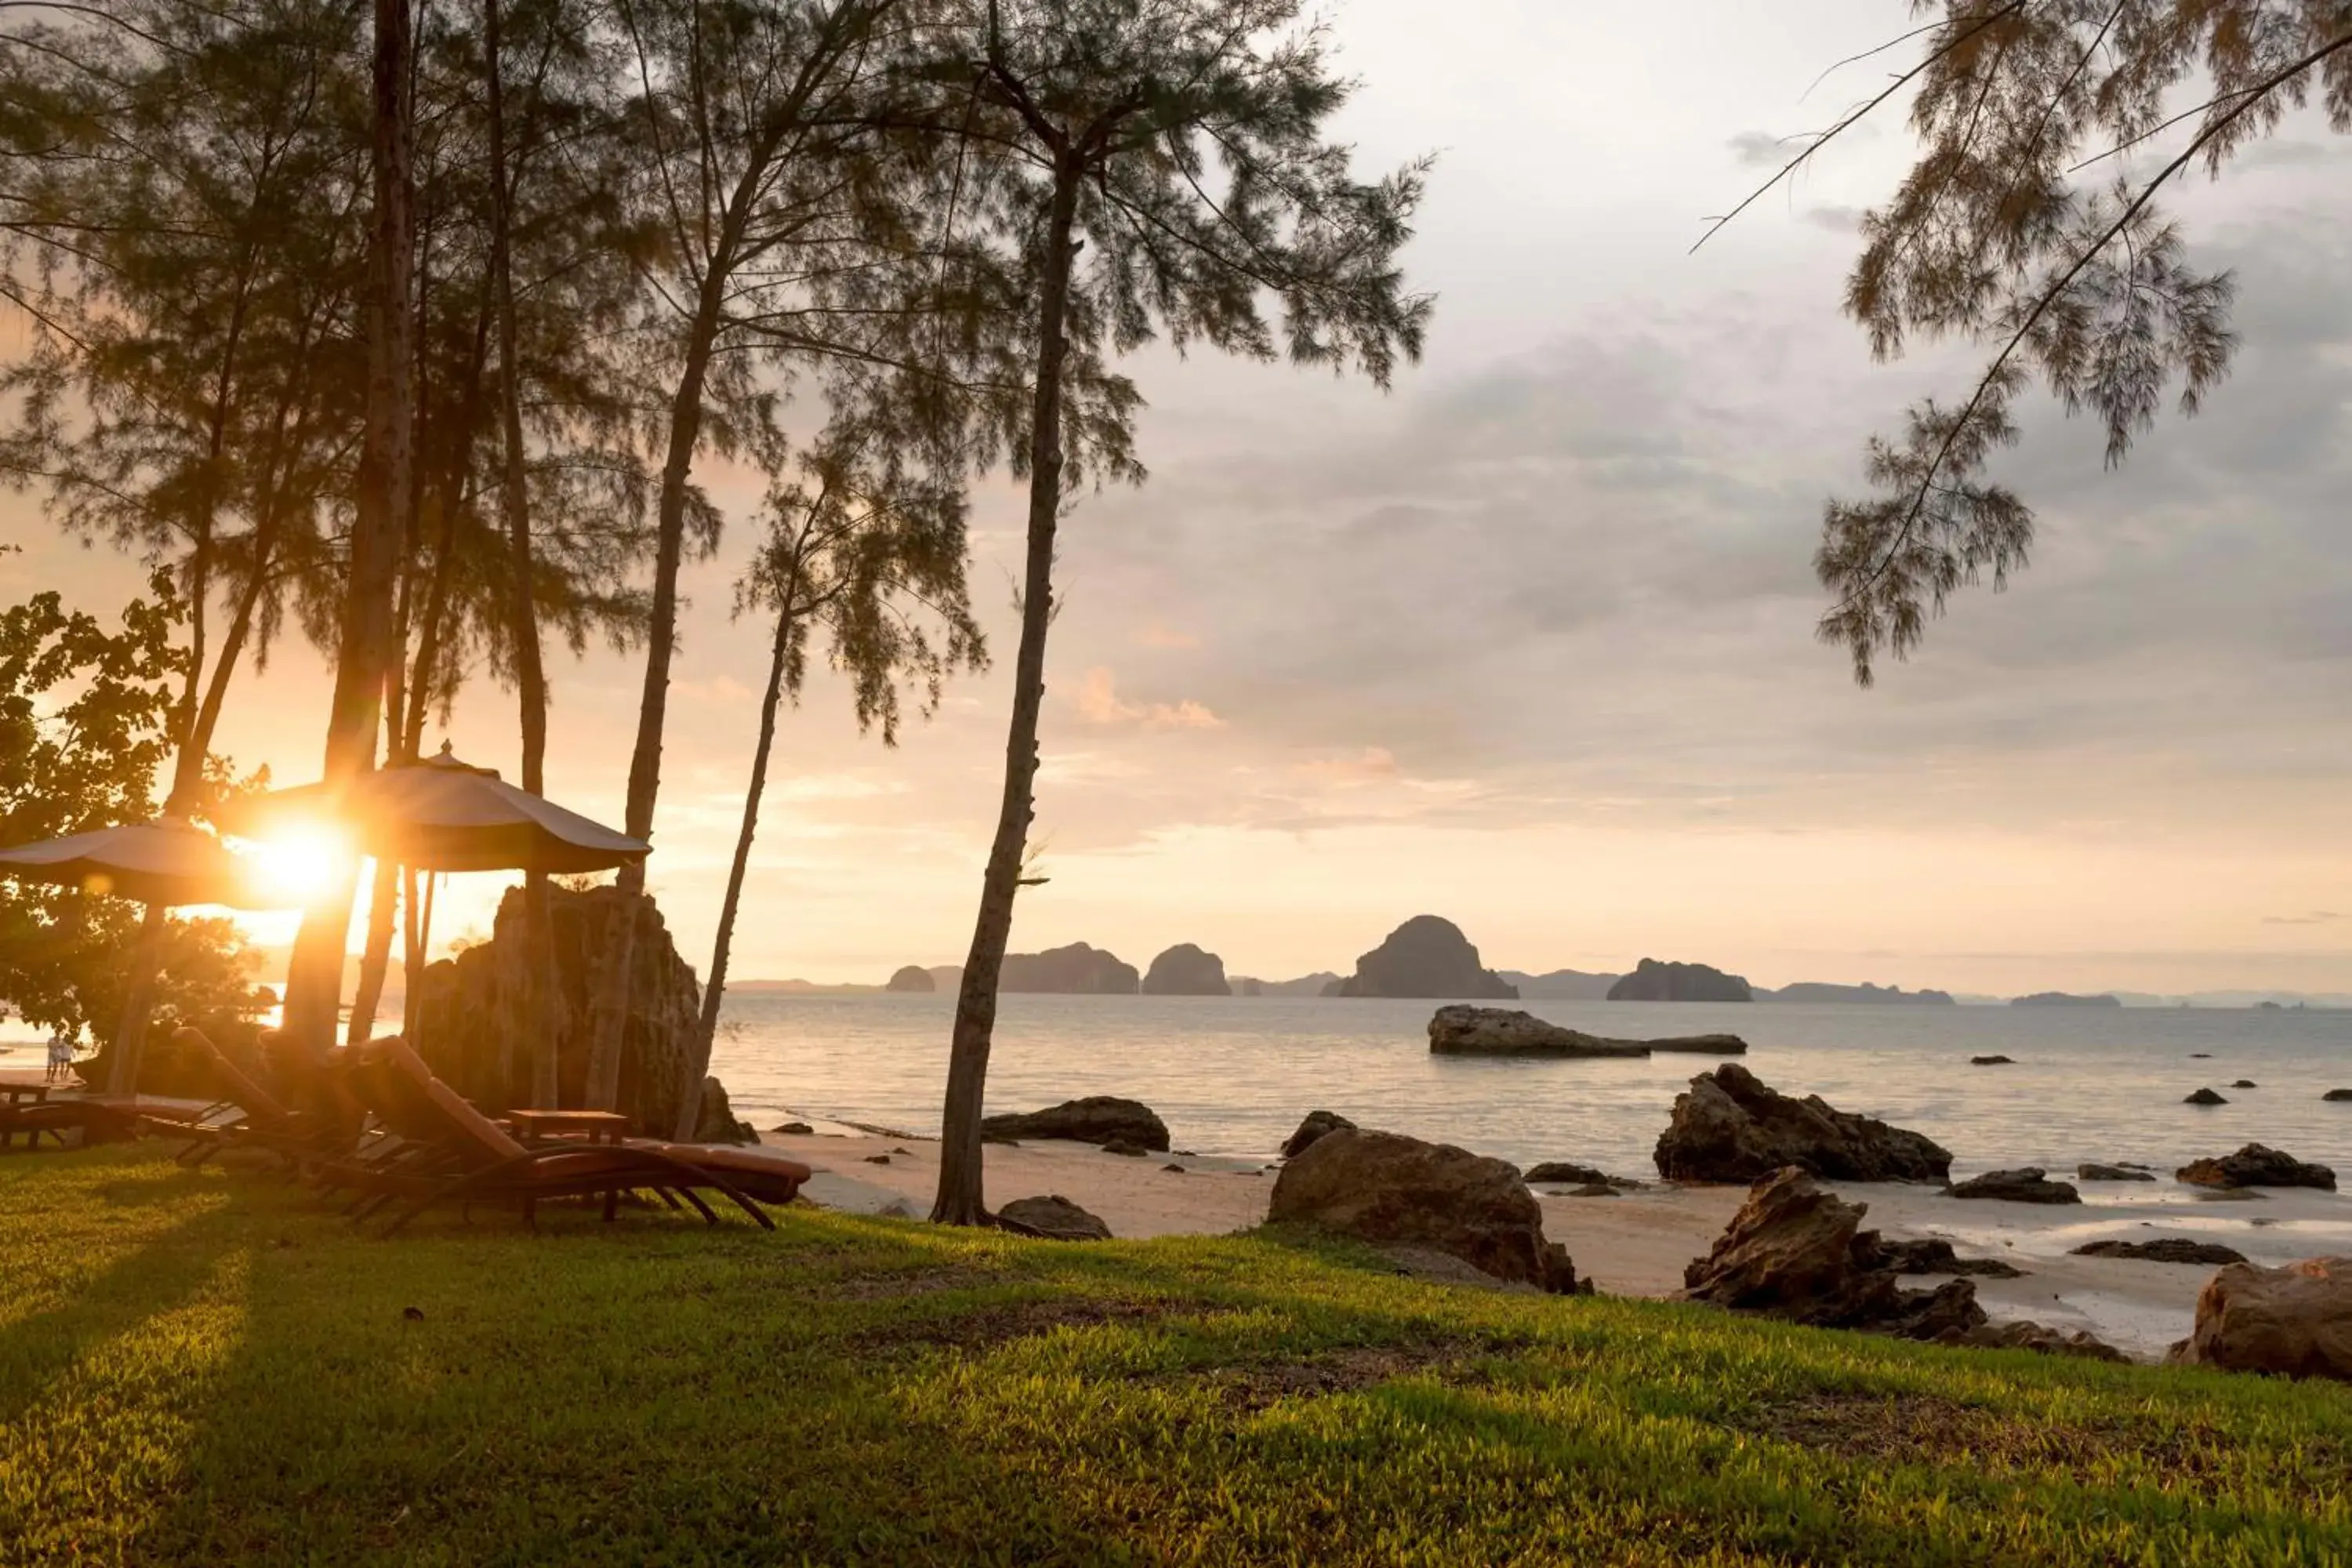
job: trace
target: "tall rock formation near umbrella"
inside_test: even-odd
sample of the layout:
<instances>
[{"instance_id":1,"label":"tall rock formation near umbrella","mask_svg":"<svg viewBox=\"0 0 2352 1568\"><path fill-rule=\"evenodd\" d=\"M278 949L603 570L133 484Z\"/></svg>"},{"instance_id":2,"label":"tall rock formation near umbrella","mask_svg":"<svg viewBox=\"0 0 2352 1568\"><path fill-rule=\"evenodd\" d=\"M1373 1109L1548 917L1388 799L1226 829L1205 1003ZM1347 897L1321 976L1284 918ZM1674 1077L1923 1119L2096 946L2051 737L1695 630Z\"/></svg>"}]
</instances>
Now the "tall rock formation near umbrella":
<instances>
[{"instance_id":1,"label":"tall rock formation near umbrella","mask_svg":"<svg viewBox=\"0 0 2352 1568\"><path fill-rule=\"evenodd\" d=\"M1221 957L1188 942L1163 951L1153 959L1140 986L1143 994L1231 996L1233 989L1226 977Z\"/></svg>"},{"instance_id":2,"label":"tall rock formation near umbrella","mask_svg":"<svg viewBox=\"0 0 2352 1568\"><path fill-rule=\"evenodd\" d=\"M1390 934L1379 947L1360 956L1354 973L1340 983L1336 994L1340 996L1439 999L1517 999L1517 989L1481 964L1479 952L1453 922L1431 914L1410 919Z\"/></svg>"}]
</instances>

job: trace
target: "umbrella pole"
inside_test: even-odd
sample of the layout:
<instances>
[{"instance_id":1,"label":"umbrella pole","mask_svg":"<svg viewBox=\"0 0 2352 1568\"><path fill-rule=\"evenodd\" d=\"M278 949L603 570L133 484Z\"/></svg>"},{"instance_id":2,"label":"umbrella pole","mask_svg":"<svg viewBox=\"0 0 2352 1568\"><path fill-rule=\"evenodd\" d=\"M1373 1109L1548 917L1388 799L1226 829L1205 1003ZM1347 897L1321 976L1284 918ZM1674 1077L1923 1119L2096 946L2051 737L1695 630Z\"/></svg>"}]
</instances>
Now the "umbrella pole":
<instances>
[{"instance_id":1,"label":"umbrella pole","mask_svg":"<svg viewBox=\"0 0 2352 1568\"><path fill-rule=\"evenodd\" d=\"M421 988L421 978L428 963L429 943L436 889L440 878L429 870L424 876L421 907L415 927L416 943L409 961L411 964L409 984L412 988L411 994L416 994ZM412 1048L416 1048L421 1034L421 1007L414 1023L404 1020L404 1029Z\"/></svg>"}]
</instances>

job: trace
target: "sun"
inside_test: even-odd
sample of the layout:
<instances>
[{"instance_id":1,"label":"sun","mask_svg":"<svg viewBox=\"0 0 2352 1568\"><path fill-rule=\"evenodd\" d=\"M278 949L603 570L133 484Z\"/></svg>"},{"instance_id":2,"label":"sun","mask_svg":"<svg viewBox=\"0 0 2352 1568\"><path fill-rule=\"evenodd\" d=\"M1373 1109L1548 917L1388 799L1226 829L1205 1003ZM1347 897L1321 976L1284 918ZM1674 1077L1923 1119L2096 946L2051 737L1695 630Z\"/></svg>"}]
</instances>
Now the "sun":
<instances>
[{"instance_id":1,"label":"sun","mask_svg":"<svg viewBox=\"0 0 2352 1568\"><path fill-rule=\"evenodd\" d=\"M258 883L269 894L307 907L330 897L350 874L352 856L348 839L329 826L293 826L251 843L250 853Z\"/></svg>"}]
</instances>

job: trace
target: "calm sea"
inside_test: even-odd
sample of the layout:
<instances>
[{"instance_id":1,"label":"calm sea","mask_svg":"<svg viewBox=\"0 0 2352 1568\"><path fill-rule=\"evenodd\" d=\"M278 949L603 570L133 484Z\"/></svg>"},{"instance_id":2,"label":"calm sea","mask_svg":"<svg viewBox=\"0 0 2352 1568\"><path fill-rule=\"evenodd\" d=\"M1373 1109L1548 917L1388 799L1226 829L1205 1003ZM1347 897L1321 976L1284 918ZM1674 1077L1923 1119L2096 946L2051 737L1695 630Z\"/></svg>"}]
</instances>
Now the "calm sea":
<instances>
[{"instance_id":1,"label":"calm sea","mask_svg":"<svg viewBox=\"0 0 2352 1568\"><path fill-rule=\"evenodd\" d=\"M1527 1002L1537 1016L1602 1036L1641 1037L1731 1030L1750 1043L1745 1064L1771 1086L1925 1131L1955 1152L1958 1173L2030 1163L2069 1170L2082 1160L2143 1162L2162 1168L2257 1141L2352 1173L2352 1103L2322 1102L2325 1089L2352 1086L2352 1012ZM1327 1107L1361 1123L1452 1142L1518 1163L1570 1158L1639 1176L1677 1092L1711 1060L1675 1054L1643 1059L1531 1062L1432 1058L1425 1044L1429 1001L1007 995L1003 999L987 1087L990 1110L1026 1110L1087 1094L1140 1099L1169 1122L1176 1146L1203 1153L1271 1157L1307 1110ZM758 994L730 998L713 1062L740 1112L768 1127L783 1112L877 1123L927 1135L937 1131L952 1008L951 996ZM2203 1084L2218 1089L2231 1103L2203 1110L2180 1101ZM2008 1054L2016 1066L1970 1067L1969 1057Z\"/></svg>"}]
</instances>

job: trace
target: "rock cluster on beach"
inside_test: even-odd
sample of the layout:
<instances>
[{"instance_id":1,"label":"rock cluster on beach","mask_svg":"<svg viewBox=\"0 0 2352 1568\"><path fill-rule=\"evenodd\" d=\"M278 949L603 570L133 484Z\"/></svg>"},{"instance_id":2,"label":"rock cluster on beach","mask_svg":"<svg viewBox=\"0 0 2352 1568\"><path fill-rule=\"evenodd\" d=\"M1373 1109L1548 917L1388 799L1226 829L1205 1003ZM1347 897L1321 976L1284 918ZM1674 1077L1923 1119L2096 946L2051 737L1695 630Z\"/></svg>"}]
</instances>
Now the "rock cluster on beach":
<instances>
[{"instance_id":1,"label":"rock cluster on beach","mask_svg":"<svg viewBox=\"0 0 2352 1568\"><path fill-rule=\"evenodd\" d=\"M1110 953L1082 942L1033 954L1007 954L1003 960L998 990L1010 994L1137 994L1140 984L1137 970Z\"/></svg>"},{"instance_id":2,"label":"rock cluster on beach","mask_svg":"<svg viewBox=\"0 0 2352 1568\"><path fill-rule=\"evenodd\" d=\"M1890 1268L1901 1275L1948 1275L2007 1279L2022 1278L2023 1271L1999 1258L1959 1258L1950 1242L1940 1237L1889 1239L1872 1232L1863 1234L1876 1238L1875 1247L1867 1255L1872 1266Z\"/></svg>"},{"instance_id":3,"label":"rock cluster on beach","mask_svg":"<svg viewBox=\"0 0 2352 1568\"><path fill-rule=\"evenodd\" d=\"M2287 1153L2253 1142L2231 1154L2199 1159L2176 1170L2176 1179L2187 1184L2223 1189L2262 1186L2313 1188L2334 1191L2336 1180L2332 1168L2301 1161Z\"/></svg>"},{"instance_id":4,"label":"rock cluster on beach","mask_svg":"<svg viewBox=\"0 0 2352 1568\"><path fill-rule=\"evenodd\" d=\"M2193 1334L2169 1350L2168 1362L2245 1372L2352 1381L2352 1258L2326 1256L2269 1269L2242 1263L2222 1268L2209 1280L2198 1300Z\"/></svg>"},{"instance_id":5,"label":"rock cluster on beach","mask_svg":"<svg viewBox=\"0 0 2352 1568\"><path fill-rule=\"evenodd\" d=\"M1561 1294L1578 1289L1576 1272L1565 1249L1544 1237L1542 1207L1512 1165L1455 1147L1377 1131L1344 1128L1324 1133L1284 1166L1272 1193L1268 1221L1307 1224L1374 1243L1401 1243L1433 1248L1460 1259L1493 1278Z\"/></svg>"},{"instance_id":6,"label":"rock cluster on beach","mask_svg":"<svg viewBox=\"0 0 2352 1568\"><path fill-rule=\"evenodd\" d=\"M1123 1142L1149 1152L1167 1152L1171 1147L1170 1132L1163 1121L1148 1107L1131 1099L1095 1095L1032 1112L998 1114L982 1118L982 1134L1005 1139L1055 1139L1102 1144Z\"/></svg>"},{"instance_id":7,"label":"rock cluster on beach","mask_svg":"<svg viewBox=\"0 0 2352 1568\"><path fill-rule=\"evenodd\" d=\"M1724 1033L1643 1041L1603 1038L1550 1023L1524 1011L1455 1004L1437 1008L1428 1027L1431 1052L1441 1055L1477 1055L1558 1058L1646 1057L1657 1051L1730 1056L1744 1054L1748 1047L1739 1037Z\"/></svg>"},{"instance_id":8,"label":"rock cluster on beach","mask_svg":"<svg viewBox=\"0 0 2352 1568\"><path fill-rule=\"evenodd\" d=\"M1328 994L1348 997L1517 999L1516 989L1481 963L1479 952L1455 924L1440 917L1421 914L1402 923L1376 948L1360 956L1353 973Z\"/></svg>"},{"instance_id":9,"label":"rock cluster on beach","mask_svg":"<svg viewBox=\"0 0 2352 1568\"><path fill-rule=\"evenodd\" d=\"M1745 977L1727 973L1704 963L1663 962L1645 957L1640 960L1634 971L1619 978L1607 992L1608 1001L1717 1002L1746 1003L1752 1000L1752 989Z\"/></svg>"},{"instance_id":10,"label":"rock cluster on beach","mask_svg":"<svg viewBox=\"0 0 2352 1568\"><path fill-rule=\"evenodd\" d=\"M1233 993L1221 957L1192 943L1181 943L1160 952L1152 961L1141 982L1141 994L1150 995L1230 996Z\"/></svg>"},{"instance_id":11,"label":"rock cluster on beach","mask_svg":"<svg viewBox=\"0 0 2352 1568\"><path fill-rule=\"evenodd\" d=\"M2249 1261L2235 1249L2220 1244L2179 1237L2161 1237L2144 1241L2108 1239L2095 1241L2071 1248L2072 1255L2187 1265L2217 1266Z\"/></svg>"},{"instance_id":12,"label":"rock cluster on beach","mask_svg":"<svg viewBox=\"0 0 2352 1568\"><path fill-rule=\"evenodd\" d=\"M1885 1181L1941 1182L1948 1178L1952 1154L1922 1134L1831 1107L1815 1095L1798 1100L1774 1091L1739 1064L1728 1063L1692 1079L1690 1089L1677 1099L1654 1155L1660 1174L1671 1180L1753 1183L1790 1166L1825 1179L1864 1182Z\"/></svg>"}]
</instances>

